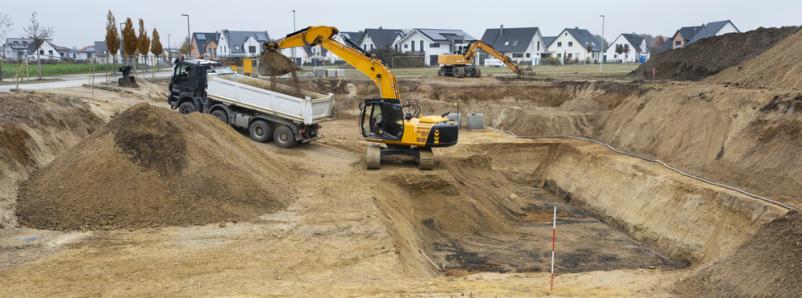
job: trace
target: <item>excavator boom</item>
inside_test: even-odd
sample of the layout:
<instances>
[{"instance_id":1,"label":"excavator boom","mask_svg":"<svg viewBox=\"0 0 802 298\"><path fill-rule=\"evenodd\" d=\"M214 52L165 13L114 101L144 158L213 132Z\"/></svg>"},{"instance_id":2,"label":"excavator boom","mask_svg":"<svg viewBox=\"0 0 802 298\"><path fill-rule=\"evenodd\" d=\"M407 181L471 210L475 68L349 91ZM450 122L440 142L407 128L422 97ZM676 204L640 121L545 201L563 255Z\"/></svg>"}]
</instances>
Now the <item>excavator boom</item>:
<instances>
[{"instance_id":1,"label":"excavator boom","mask_svg":"<svg viewBox=\"0 0 802 298\"><path fill-rule=\"evenodd\" d=\"M359 50L344 44L334 39L334 37L338 32L337 28L326 26L312 26L290 34L283 38L275 41L271 41L264 44L265 56L272 54L278 54L279 49L319 45L330 51L361 72L373 80L378 89L382 99L399 99L400 97L398 85L396 77L390 70L381 60L369 56L365 53Z\"/></svg>"}]
</instances>

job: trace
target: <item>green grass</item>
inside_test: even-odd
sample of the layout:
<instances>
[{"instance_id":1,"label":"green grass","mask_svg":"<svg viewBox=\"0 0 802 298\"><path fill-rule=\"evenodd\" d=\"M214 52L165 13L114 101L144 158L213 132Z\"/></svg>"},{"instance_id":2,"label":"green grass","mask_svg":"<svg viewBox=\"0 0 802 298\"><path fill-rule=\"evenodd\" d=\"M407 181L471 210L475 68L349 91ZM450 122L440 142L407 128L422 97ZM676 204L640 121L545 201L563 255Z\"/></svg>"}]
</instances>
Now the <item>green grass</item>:
<instances>
[{"instance_id":1,"label":"green grass","mask_svg":"<svg viewBox=\"0 0 802 298\"><path fill-rule=\"evenodd\" d=\"M536 78L545 79L568 80L601 79L619 79L623 78L629 73L639 66L636 64L604 64L604 73L600 72L600 65L586 64L588 65L564 65L556 66L544 65L534 66L533 69L536 74ZM428 68L400 68L392 69L392 72L398 77L432 77L437 76L438 67L430 67ZM505 67L480 67L483 75L512 75L512 73ZM346 69L346 77L359 78L365 77L360 72L348 66L322 66L321 68L333 69L336 68ZM311 71L315 67L304 67L305 70Z\"/></svg>"},{"instance_id":2,"label":"green grass","mask_svg":"<svg viewBox=\"0 0 802 298\"><path fill-rule=\"evenodd\" d=\"M56 64L42 64L42 68L43 76L53 76L90 73L94 67L94 73L118 72L120 65L118 64L93 64L86 64L64 63L60 63ZM20 71L20 77L26 77L26 72L24 64L19 65L13 64L3 63L2 68L3 79L13 79L17 73L17 67L22 67ZM33 61L27 65L27 76L32 77L38 77L38 71L37 64ZM139 66L139 70L147 69L146 66Z\"/></svg>"}]
</instances>

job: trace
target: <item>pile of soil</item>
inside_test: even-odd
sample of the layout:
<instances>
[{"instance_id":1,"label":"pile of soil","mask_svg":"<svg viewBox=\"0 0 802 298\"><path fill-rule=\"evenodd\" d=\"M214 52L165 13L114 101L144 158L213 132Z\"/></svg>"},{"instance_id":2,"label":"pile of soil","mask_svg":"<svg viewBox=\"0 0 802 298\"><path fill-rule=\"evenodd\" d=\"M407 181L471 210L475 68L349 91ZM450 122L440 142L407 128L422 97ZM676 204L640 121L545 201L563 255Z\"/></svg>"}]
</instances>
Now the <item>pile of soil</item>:
<instances>
[{"instance_id":1,"label":"pile of soil","mask_svg":"<svg viewBox=\"0 0 802 298\"><path fill-rule=\"evenodd\" d=\"M709 79L714 82L727 83L750 87L759 87L793 89L802 89L802 52L799 47L802 47L802 31L799 31L762 54L740 66L731 68L726 70L714 77Z\"/></svg>"},{"instance_id":2,"label":"pile of soil","mask_svg":"<svg viewBox=\"0 0 802 298\"><path fill-rule=\"evenodd\" d=\"M80 142L80 140L92 133L96 127L102 124L102 120L94 115L87 104L80 99L43 93L22 92L0 93L0 228L16 225L16 219L13 212L18 184L29 177L33 172L49 162L60 152Z\"/></svg>"},{"instance_id":3,"label":"pile of soil","mask_svg":"<svg viewBox=\"0 0 802 298\"><path fill-rule=\"evenodd\" d=\"M656 71L656 79L697 81L716 74L730 67L736 66L759 55L798 31L799 27L785 27L781 28L761 28L744 33L735 33L703 39L685 48L668 51L657 55L637 68L631 75L646 79L651 79L653 67Z\"/></svg>"},{"instance_id":4,"label":"pile of soil","mask_svg":"<svg viewBox=\"0 0 802 298\"><path fill-rule=\"evenodd\" d=\"M797 212L793 212L762 227L753 238L737 249L734 253L708 265L702 268L695 274L677 284L677 291L681 294L691 296L744 297L770 297L797 296L802 295L802 215Z\"/></svg>"},{"instance_id":5,"label":"pile of soil","mask_svg":"<svg viewBox=\"0 0 802 298\"><path fill-rule=\"evenodd\" d=\"M62 230L133 228L202 224L231 220L245 220L266 213L285 208L291 200L288 183L285 179L293 170L272 160L245 138L212 116L195 113L187 116L145 104L138 104L123 112L101 129L36 173L22 185L19 193L17 213L20 224L37 228Z\"/></svg>"}]
</instances>

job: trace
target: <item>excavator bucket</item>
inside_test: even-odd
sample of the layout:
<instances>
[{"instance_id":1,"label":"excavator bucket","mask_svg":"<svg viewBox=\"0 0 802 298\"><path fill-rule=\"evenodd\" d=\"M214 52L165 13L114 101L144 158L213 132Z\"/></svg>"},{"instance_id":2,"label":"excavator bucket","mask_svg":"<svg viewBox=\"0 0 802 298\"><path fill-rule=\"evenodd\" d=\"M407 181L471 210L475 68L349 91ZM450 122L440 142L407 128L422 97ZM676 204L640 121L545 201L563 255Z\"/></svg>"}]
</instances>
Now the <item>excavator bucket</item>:
<instances>
[{"instance_id":1,"label":"excavator bucket","mask_svg":"<svg viewBox=\"0 0 802 298\"><path fill-rule=\"evenodd\" d=\"M535 76L535 72L532 67L528 66L526 67L519 67L518 77L521 78L534 78Z\"/></svg>"},{"instance_id":2,"label":"excavator bucket","mask_svg":"<svg viewBox=\"0 0 802 298\"><path fill-rule=\"evenodd\" d=\"M257 69L258 74L262 76L269 76L273 77L280 76L299 70L301 68L294 64L292 60L275 50L264 50L260 58Z\"/></svg>"}]
</instances>

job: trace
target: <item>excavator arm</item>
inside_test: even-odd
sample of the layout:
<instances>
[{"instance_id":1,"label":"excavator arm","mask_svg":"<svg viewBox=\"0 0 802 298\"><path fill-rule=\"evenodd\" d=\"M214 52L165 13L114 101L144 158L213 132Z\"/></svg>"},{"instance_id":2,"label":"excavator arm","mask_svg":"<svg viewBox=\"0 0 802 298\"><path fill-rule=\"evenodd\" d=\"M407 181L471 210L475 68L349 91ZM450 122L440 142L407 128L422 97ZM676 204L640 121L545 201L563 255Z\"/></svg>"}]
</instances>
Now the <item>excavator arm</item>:
<instances>
[{"instance_id":1,"label":"excavator arm","mask_svg":"<svg viewBox=\"0 0 802 298\"><path fill-rule=\"evenodd\" d=\"M324 48L330 51L367 76L373 81L379 90L380 96L384 99L399 99L400 97L398 85L396 77L382 61L376 58L368 56L366 53L337 41L333 38L338 32L337 28L325 26L312 26L290 34L283 38L278 40L267 42L263 45L265 52L263 55L277 54L280 49L308 46L320 45Z\"/></svg>"},{"instance_id":2,"label":"excavator arm","mask_svg":"<svg viewBox=\"0 0 802 298\"><path fill-rule=\"evenodd\" d=\"M473 58L480 49L489 55L494 57L500 60L512 71L517 74L521 74L521 71L517 65L513 62L511 58L498 51L490 45L480 40L473 40L469 45L463 56L466 61L473 61Z\"/></svg>"}]
</instances>

